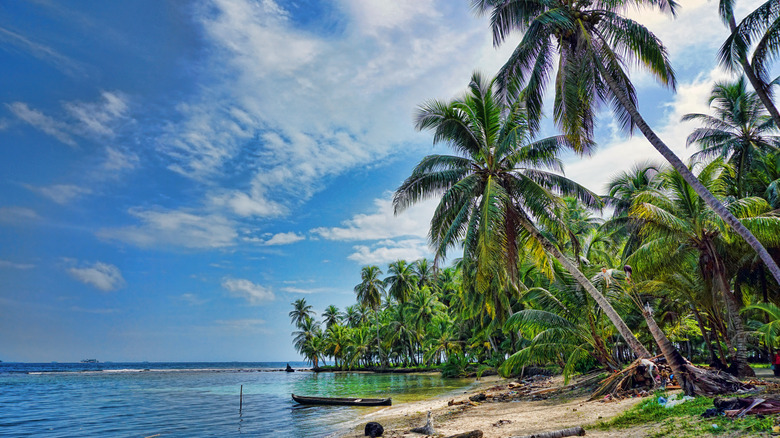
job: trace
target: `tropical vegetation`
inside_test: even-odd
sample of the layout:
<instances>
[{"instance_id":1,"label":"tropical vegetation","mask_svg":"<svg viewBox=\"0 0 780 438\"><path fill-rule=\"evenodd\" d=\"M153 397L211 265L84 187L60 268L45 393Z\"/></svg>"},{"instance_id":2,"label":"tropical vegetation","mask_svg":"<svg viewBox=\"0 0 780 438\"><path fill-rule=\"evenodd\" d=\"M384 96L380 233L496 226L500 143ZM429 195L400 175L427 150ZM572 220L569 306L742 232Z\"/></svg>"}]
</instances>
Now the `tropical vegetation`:
<instances>
[{"instance_id":1,"label":"tropical vegetation","mask_svg":"<svg viewBox=\"0 0 780 438\"><path fill-rule=\"evenodd\" d=\"M678 6L673 0L603 1L534 0L473 0L474 10L490 15L494 41L498 46L515 30L523 33L519 44L494 79L474 72L463 95L447 101L432 100L419 105L415 128L433 133L433 142L448 147L451 153L425 156L395 192L393 203L397 214L426 198L439 201L430 223L429 238L433 260L396 260L385 267L364 266L354 290L357 301L342 312L330 305L321 316L324 329L305 300L296 300L290 313L296 349L317 367L320 360L332 359L336 368L379 367L439 367L448 375L462 375L477 364L493 367L505 375L520 373L528 366L554 366L566 376L596 368L614 370L635 359L664 354L675 367L685 362L705 363L742 377L752 374L749 362L767 361L770 351L780 347L780 155L780 131L771 89L780 83L767 77L780 51L780 8L777 1L768 1L739 22L733 14L734 0L720 0L719 13L732 32L719 53L720 61L736 73L733 79L715 84L709 97L710 112L684 115L683 121L696 124L686 143L698 149L686 165L657 136L637 111L637 96L626 69L630 63L644 68L664 85L674 89L675 77L662 42L646 28L623 15L628 6L650 7L673 15ZM669 163L642 162L606 182L602 196L563 176L562 154L586 154L596 147L596 115L601 105L609 106L618 124L629 133L637 128ZM538 139L546 87L554 87L553 118L560 134Z\"/></svg>"}]
</instances>

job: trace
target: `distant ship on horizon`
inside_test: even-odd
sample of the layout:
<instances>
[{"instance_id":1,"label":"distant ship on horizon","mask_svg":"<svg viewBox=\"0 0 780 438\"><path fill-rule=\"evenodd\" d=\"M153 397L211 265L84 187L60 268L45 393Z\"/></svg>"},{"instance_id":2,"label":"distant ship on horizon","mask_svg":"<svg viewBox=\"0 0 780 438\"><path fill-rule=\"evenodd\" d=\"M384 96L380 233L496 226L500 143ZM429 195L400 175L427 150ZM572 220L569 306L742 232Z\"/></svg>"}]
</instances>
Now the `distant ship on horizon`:
<instances>
[{"instance_id":1,"label":"distant ship on horizon","mask_svg":"<svg viewBox=\"0 0 780 438\"><path fill-rule=\"evenodd\" d=\"M96 359L85 359L80 361L82 363L98 363L100 362Z\"/></svg>"}]
</instances>

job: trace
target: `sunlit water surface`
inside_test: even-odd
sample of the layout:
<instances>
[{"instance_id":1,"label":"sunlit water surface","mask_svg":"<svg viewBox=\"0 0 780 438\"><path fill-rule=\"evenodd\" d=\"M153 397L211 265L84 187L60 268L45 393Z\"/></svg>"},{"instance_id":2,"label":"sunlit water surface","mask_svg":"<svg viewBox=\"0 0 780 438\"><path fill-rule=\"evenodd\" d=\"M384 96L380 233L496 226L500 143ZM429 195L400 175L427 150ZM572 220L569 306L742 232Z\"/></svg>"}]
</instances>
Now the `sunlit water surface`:
<instances>
[{"instance_id":1,"label":"sunlit water surface","mask_svg":"<svg viewBox=\"0 0 780 438\"><path fill-rule=\"evenodd\" d=\"M147 437L159 434L159 438L178 437L219 437L244 435L254 437L323 437L343 429L347 423L378 408L351 407L301 406L292 401L290 394L342 397L392 397L395 404L454 393L469 384L469 380L443 379L437 374L396 374L284 372L285 363L136 363L84 364L18 364L0 363L0 437L42 436L47 437ZM239 395L243 384L243 405L239 410ZM305 368L304 363L290 363L295 368Z\"/></svg>"}]
</instances>

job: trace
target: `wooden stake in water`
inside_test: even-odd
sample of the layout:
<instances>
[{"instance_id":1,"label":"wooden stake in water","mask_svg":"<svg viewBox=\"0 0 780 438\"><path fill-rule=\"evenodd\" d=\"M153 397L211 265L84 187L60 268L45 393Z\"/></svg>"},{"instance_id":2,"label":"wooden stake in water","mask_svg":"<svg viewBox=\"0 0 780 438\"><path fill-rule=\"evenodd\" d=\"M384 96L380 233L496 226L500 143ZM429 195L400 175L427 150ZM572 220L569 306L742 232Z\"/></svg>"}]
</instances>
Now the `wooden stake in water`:
<instances>
[{"instance_id":1,"label":"wooden stake in water","mask_svg":"<svg viewBox=\"0 0 780 438\"><path fill-rule=\"evenodd\" d=\"M240 390L240 411L242 410L243 398L243 385L241 385Z\"/></svg>"}]
</instances>

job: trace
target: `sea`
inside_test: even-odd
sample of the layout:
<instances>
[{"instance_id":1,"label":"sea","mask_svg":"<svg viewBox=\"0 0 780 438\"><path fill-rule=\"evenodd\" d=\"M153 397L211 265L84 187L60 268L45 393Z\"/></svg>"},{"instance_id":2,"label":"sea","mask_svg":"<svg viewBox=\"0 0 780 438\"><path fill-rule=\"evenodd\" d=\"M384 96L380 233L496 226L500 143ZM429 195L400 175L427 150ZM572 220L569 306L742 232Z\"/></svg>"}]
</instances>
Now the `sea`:
<instances>
[{"instance_id":1,"label":"sea","mask_svg":"<svg viewBox=\"0 0 780 438\"><path fill-rule=\"evenodd\" d=\"M0 437L131 437L135 438L208 437L327 437L342 433L357 424L362 416L383 408L379 407L307 406L298 405L291 398L291 393L316 396L378 398L391 397L394 404L462 393L474 381L467 379L443 379L437 373L383 374L355 372L313 372L303 362L289 362L296 372L284 372L287 362L225 363L4 363L0 364Z\"/></svg>"}]
</instances>

